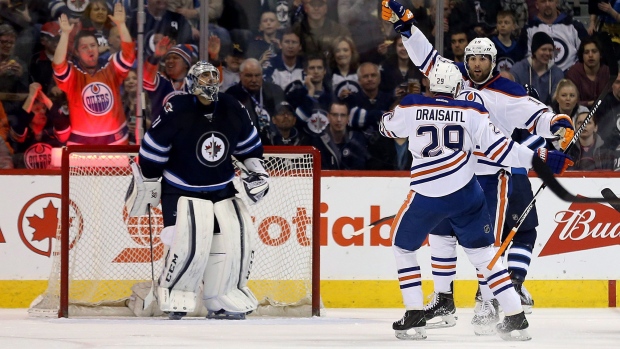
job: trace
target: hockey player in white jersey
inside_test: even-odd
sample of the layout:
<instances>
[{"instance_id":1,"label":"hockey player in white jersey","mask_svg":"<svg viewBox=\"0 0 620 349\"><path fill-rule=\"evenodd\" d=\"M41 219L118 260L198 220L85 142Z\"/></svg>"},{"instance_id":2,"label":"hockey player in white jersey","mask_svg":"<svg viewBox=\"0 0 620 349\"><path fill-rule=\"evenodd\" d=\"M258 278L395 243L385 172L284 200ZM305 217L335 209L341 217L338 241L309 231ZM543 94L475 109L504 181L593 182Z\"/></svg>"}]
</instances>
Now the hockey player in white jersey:
<instances>
[{"instance_id":1,"label":"hockey player in white jersey","mask_svg":"<svg viewBox=\"0 0 620 349\"><path fill-rule=\"evenodd\" d=\"M573 162L566 155L557 151L538 150L536 154L531 150L506 138L488 119L488 111L479 103L455 100L463 83L461 74L456 66L450 62L441 61L434 65L428 75L430 82L430 90L436 94L433 98L420 95L407 95L395 109L383 115L380 122L380 131L383 136L394 138L408 138L412 157L410 191L391 227L393 252L395 256L399 282L406 310L402 319L392 324L398 339L426 339L425 328L426 322L421 285L421 273L416 254L430 231L443 220L448 222L466 253L471 263L476 267L499 301L506 315L502 323L497 325L497 331L504 340L530 340L526 330L529 325L522 309L519 296L513 287L507 271L499 261L490 271L486 267L494 256L492 226L483 192L474 174L476 166L476 155L507 166L531 166L532 156L540 156L558 174ZM520 332L514 338L511 334L512 330ZM415 333L406 333L413 328Z\"/></svg>"},{"instance_id":2,"label":"hockey player in white jersey","mask_svg":"<svg viewBox=\"0 0 620 349\"><path fill-rule=\"evenodd\" d=\"M488 38L476 38L469 43L465 51L465 63L456 63L471 89L463 92L460 98L481 103L489 110L491 120L506 137L510 137L515 130L526 130L533 136L527 142L533 149L544 144L544 138L559 138L559 142L563 149L571 142L574 132L570 117L562 114L556 115L542 103L528 96L524 88L494 72L496 53L495 45ZM510 211L522 212L533 196L525 168L512 169L485 159L479 159L476 173L484 190L492 220L497 247L501 243L503 229L510 191L513 182L523 190L514 191L510 197ZM413 24L413 17L404 7L394 0L383 0L382 17L394 23L394 29L402 35L404 45L413 63L417 65L423 73L428 74L435 63L443 59L423 35ZM429 313L442 314L440 303L442 297L452 302L452 313L453 307L451 285L456 273L456 238L442 227L438 227L429 237L434 268L435 292L434 299L429 304ZM527 272L536 236L537 219L535 207L516 235L508 252L508 268L525 310L534 303L522 284ZM476 308L477 313L472 322L483 326L479 330L475 327L476 334L489 334L482 328L489 321L499 321L496 304L491 302L493 295L480 278L482 297L485 301L482 306Z\"/></svg>"}]
</instances>

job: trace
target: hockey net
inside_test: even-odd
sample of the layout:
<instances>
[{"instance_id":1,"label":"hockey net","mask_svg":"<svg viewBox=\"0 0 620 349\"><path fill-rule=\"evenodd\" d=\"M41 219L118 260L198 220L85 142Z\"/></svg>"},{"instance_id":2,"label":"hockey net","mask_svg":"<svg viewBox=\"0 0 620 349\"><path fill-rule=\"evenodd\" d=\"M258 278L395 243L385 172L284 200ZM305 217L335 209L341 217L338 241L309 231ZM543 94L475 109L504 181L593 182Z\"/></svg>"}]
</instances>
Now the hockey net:
<instances>
[{"instance_id":1,"label":"hockey net","mask_svg":"<svg viewBox=\"0 0 620 349\"><path fill-rule=\"evenodd\" d=\"M150 289L152 276L157 280L163 266L164 248L159 237L163 222L160 206L151 209L151 216L129 217L123 203L131 178L130 164L136 160L139 148L135 146L106 147L96 146L69 146L62 151L62 197L57 238L54 242L52 266L47 290L32 303L29 309L30 316L136 316L129 307L137 287ZM319 209L320 159L317 151L311 147L265 147L265 166L271 176L269 194L256 205L250 205L237 175L235 185L255 221L258 234L254 237L255 253L249 286L261 303L255 314L263 315L300 316L318 316L320 312L319 279ZM151 230L153 263L151 268Z\"/></svg>"}]
</instances>

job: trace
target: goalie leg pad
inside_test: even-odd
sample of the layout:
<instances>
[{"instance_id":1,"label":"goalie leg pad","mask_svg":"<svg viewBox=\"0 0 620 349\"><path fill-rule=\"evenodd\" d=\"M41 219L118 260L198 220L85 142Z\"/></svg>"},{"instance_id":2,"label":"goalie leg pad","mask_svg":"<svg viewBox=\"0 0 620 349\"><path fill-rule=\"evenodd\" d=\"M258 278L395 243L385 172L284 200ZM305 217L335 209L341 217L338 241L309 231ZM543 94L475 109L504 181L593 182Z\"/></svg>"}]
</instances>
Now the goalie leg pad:
<instances>
[{"instance_id":1,"label":"goalie leg pad","mask_svg":"<svg viewBox=\"0 0 620 349\"><path fill-rule=\"evenodd\" d=\"M241 200L236 197L218 202L214 204L214 212L221 231L214 234L211 252L205 271L203 297L207 310L212 314L224 313L229 314L249 313L257 308L258 302L247 286L253 255L251 237L255 232L250 216Z\"/></svg>"},{"instance_id":2,"label":"goalie leg pad","mask_svg":"<svg viewBox=\"0 0 620 349\"><path fill-rule=\"evenodd\" d=\"M214 223L213 205L211 201L181 196L177 204L177 217L171 246L166 256L166 261L159 280L158 295L161 310L168 312L193 312L196 306L196 294L199 284L202 280L212 242Z\"/></svg>"}]
</instances>

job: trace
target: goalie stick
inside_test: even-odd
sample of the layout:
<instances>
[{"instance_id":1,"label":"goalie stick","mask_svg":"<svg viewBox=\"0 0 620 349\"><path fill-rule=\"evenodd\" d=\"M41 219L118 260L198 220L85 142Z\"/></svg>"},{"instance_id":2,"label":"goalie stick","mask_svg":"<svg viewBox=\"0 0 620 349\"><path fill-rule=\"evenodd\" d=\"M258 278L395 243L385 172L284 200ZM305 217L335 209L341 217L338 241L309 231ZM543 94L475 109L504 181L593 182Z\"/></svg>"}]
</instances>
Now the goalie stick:
<instances>
[{"instance_id":1,"label":"goalie stick","mask_svg":"<svg viewBox=\"0 0 620 349\"><path fill-rule=\"evenodd\" d=\"M155 293L155 288L154 265L153 241L152 225L151 220L151 205L147 204L148 215L149 221L150 249L151 261L152 283L150 291L144 299L143 304L143 310L147 309L150 305L156 298Z\"/></svg>"}]
</instances>

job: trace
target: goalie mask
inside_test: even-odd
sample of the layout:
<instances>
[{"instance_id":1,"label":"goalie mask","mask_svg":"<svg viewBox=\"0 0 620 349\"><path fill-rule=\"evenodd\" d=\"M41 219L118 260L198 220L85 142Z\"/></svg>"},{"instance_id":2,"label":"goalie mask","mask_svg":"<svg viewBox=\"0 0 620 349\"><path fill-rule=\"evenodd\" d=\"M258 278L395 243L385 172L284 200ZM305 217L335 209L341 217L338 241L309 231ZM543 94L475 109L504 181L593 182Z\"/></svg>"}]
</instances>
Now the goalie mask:
<instances>
[{"instance_id":1,"label":"goalie mask","mask_svg":"<svg viewBox=\"0 0 620 349\"><path fill-rule=\"evenodd\" d=\"M493 76L493 72L495 68L496 64L497 49L494 44L490 39L486 38L477 38L473 40L466 46L464 58L466 69L470 79L476 84L483 84L489 80ZM468 57L473 55L484 55L488 56L491 61L491 68L488 76L481 81L475 81L470 72L470 68L468 65Z\"/></svg>"},{"instance_id":2,"label":"goalie mask","mask_svg":"<svg viewBox=\"0 0 620 349\"><path fill-rule=\"evenodd\" d=\"M219 83L220 82L219 75L219 70L211 64L205 61L199 61L192 66L188 72L186 79L187 79L188 92L194 95L203 97L209 101L218 101Z\"/></svg>"},{"instance_id":3,"label":"goalie mask","mask_svg":"<svg viewBox=\"0 0 620 349\"><path fill-rule=\"evenodd\" d=\"M433 67L428 76L430 83L429 88L431 92L448 94L454 97L460 92L462 85L462 76L458 67L454 64L448 61L438 60Z\"/></svg>"}]
</instances>

